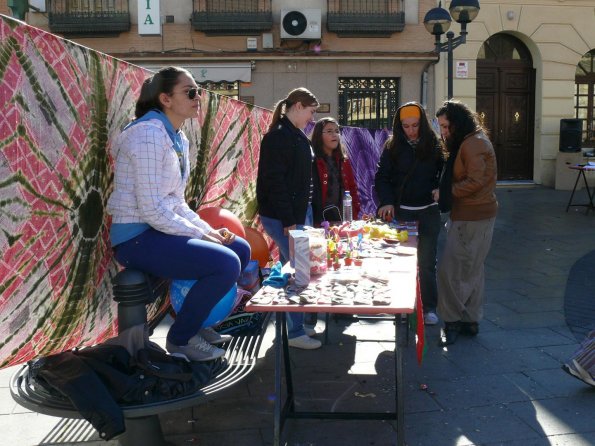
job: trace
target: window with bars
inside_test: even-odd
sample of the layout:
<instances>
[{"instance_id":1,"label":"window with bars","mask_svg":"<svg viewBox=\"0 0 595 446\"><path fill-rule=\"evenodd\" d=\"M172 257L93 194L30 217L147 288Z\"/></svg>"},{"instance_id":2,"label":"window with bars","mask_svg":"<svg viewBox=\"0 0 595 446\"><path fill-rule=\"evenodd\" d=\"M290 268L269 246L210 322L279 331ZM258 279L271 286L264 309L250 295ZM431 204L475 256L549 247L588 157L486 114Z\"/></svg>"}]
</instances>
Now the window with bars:
<instances>
[{"instance_id":1,"label":"window with bars","mask_svg":"<svg viewBox=\"0 0 595 446\"><path fill-rule=\"evenodd\" d=\"M193 0L194 9L200 11L227 12L237 12L260 11L270 10L271 4L270 0Z\"/></svg>"},{"instance_id":2,"label":"window with bars","mask_svg":"<svg viewBox=\"0 0 595 446\"><path fill-rule=\"evenodd\" d=\"M583 123L582 134L583 146L590 147L595 147L595 48L583 56L577 67L575 78L575 117L581 119Z\"/></svg>"},{"instance_id":3,"label":"window with bars","mask_svg":"<svg viewBox=\"0 0 595 446\"><path fill-rule=\"evenodd\" d=\"M197 83L201 87L217 94L228 96L234 99L239 99L239 81L232 82L224 81L219 82L207 82Z\"/></svg>"},{"instance_id":4,"label":"window with bars","mask_svg":"<svg viewBox=\"0 0 595 446\"><path fill-rule=\"evenodd\" d=\"M399 12L404 10L403 4L403 0L327 0L327 7L329 12L333 12L364 14L376 13L381 14Z\"/></svg>"},{"instance_id":5,"label":"window with bars","mask_svg":"<svg viewBox=\"0 0 595 446\"><path fill-rule=\"evenodd\" d=\"M66 2L68 11L71 12L111 12L117 10L115 0L71 0L68 2Z\"/></svg>"},{"instance_id":6,"label":"window with bars","mask_svg":"<svg viewBox=\"0 0 595 446\"><path fill-rule=\"evenodd\" d=\"M342 125L375 129L391 128L393 117L399 104L399 78L339 78L338 83L339 105L339 123Z\"/></svg>"}]
</instances>

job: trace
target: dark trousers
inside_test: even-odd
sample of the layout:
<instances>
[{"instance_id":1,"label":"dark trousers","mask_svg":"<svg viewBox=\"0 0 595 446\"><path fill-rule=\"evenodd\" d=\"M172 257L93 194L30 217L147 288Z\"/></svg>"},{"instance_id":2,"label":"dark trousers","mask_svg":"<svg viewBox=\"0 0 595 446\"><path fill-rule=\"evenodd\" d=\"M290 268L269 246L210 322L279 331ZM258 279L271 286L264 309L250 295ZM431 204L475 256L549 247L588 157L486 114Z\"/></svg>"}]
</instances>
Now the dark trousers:
<instances>
[{"instance_id":1,"label":"dark trousers","mask_svg":"<svg viewBox=\"0 0 595 446\"><path fill-rule=\"evenodd\" d=\"M163 233L151 228L132 239L117 246L115 256L118 262L125 267L138 269L159 277L173 279L198 280L190 289L175 320L168 333L167 339L175 345L186 345L189 339L195 335L214 307L227 293L237 281L240 274L249 263L251 252L249 243L238 236L230 245L223 245L203 240Z\"/></svg>"},{"instance_id":2,"label":"dark trousers","mask_svg":"<svg viewBox=\"0 0 595 446\"><path fill-rule=\"evenodd\" d=\"M398 221L418 221L418 264L420 285L420 289L423 305L423 311L426 312L430 311L435 312L437 307L437 282L436 278L437 248L437 244L441 226L440 212L437 204L421 210L411 210L399 209L397 216Z\"/></svg>"}]
</instances>

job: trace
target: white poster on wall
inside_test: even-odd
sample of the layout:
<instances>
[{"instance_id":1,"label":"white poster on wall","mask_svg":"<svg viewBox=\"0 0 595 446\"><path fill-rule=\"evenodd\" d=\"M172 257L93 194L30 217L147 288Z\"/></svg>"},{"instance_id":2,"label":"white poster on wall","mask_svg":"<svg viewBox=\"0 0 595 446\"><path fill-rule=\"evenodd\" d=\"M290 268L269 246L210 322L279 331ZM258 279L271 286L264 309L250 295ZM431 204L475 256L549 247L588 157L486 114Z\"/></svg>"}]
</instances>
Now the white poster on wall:
<instances>
[{"instance_id":1,"label":"white poster on wall","mask_svg":"<svg viewBox=\"0 0 595 446\"><path fill-rule=\"evenodd\" d=\"M456 70L455 77L458 78L468 78L468 74L469 70L468 61L456 61Z\"/></svg>"},{"instance_id":2,"label":"white poster on wall","mask_svg":"<svg viewBox=\"0 0 595 446\"><path fill-rule=\"evenodd\" d=\"M160 0L138 0L138 29L139 35L161 35L160 3Z\"/></svg>"}]
</instances>

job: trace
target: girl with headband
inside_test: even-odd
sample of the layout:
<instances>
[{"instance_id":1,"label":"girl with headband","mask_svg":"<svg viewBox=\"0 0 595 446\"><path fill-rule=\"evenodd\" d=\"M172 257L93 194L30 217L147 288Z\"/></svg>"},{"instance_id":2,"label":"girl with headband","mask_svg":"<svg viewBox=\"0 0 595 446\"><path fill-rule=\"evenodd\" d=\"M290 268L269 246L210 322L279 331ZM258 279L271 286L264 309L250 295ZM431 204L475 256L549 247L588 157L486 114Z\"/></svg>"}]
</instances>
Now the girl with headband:
<instances>
[{"instance_id":1,"label":"girl with headband","mask_svg":"<svg viewBox=\"0 0 595 446\"><path fill-rule=\"evenodd\" d=\"M378 216L385 220L418 221L418 266L425 325L434 325L439 322L436 314L437 302L436 263L438 237L441 226L440 211L437 203L439 182L444 162L444 155L442 147L428 120L423 108L418 102L408 102L400 107L394 116L392 137L388 140L381 155L375 178L375 188L379 201Z\"/></svg>"}]
</instances>

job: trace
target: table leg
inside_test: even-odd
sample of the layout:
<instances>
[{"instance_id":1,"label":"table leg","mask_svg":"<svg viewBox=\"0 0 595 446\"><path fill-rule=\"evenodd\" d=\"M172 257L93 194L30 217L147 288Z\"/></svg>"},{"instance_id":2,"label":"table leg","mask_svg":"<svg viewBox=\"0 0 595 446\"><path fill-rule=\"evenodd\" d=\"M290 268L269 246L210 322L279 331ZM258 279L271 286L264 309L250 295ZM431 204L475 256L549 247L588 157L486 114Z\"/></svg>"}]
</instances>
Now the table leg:
<instances>
[{"instance_id":1,"label":"table leg","mask_svg":"<svg viewBox=\"0 0 595 446\"><path fill-rule=\"evenodd\" d=\"M584 170L579 171L582 175L587 193L588 194L589 202L587 206L587 210L586 212L588 215L589 210L590 210L594 208L593 203L593 195L590 190L586 176Z\"/></svg>"},{"instance_id":2,"label":"table leg","mask_svg":"<svg viewBox=\"0 0 595 446\"><path fill-rule=\"evenodd\" d=\"M567 213L572 203L573 198L576 190L576 188L580 179L582 170L579 170L577 175L576 179L570 198L567 205L566 211Z\"/></svg>"},{"instance_id":3,"label":"table leg","mask_svg":"<svg viewBox=\"0 0 595 446\"><path fill-rule=\"evenodd\" d=\"M281 409L282 405L281 382L281 364L283 351L282 340L282 333L281 329L285 322L283 317L284 313L277 312L275 322L275 389L274 393L275 397L274 408L274 446L279 446L280 442L281 424Z\"/></svg>"},{"instance_id":4,"label":"table leg","mask_svg":"<svg viewBox=\"0 0 595 446\"><path fill-rule=\"evenodd\" d=\"M274 446L279 446L281 433L287 416L295 412L294 394L288 343L288 339L285 312L277 312L275 322L275 390L274 421ZM282 385L282 368L285 372L285 387L286 391L285 402L283 402Z\"/></svg>"},{"instance_id":5,"label":"table leg","mask_svg":"<svg viewBox=\"0 0 595 446\"><path fill-rule=\"evenodd\" d=\"M285 376L285 386L287 393L285 407L283 410L283 419L285 419L287 412L292 413L295 411L294 398L294 392L292 376L288 342L288 338L286 320L286 313L282 313L282 337L283 353Z\"/></svg>"},{"instance_id":6,"label":"table leg","mask_svg":"<svg viewBox=\"0 0 595 446\"><path fill-rule=\"evenodd\" d=\"M403 373L402 348L403 341L400 337L405 337L401 331L403 322L402 315L396 313L394 322L395 326L395 383L396 387L395 394L396 418L397 422L397 446L405 446L404 435L404 396Z\"/></svg>"}]
</instances>

